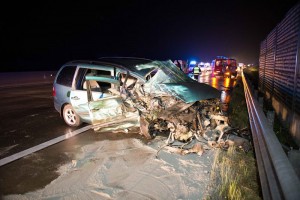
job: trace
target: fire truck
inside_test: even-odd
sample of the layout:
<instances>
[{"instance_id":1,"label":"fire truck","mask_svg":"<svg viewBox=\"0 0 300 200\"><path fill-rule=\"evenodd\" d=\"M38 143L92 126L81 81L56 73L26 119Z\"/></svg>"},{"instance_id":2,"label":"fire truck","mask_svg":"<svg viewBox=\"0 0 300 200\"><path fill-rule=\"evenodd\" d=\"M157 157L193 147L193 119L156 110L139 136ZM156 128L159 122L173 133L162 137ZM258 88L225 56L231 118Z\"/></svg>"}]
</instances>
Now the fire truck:
<instances>
[{"instance_id":1,"label":"fire truck","mask_svg":"<svg viewBox=\"0 0 300 200\"><path fill-rule=\"evenodd\" d=\"M229 77L233 76L236 77L237 73L237 64L236 60L232 58L228 58L223 56L217 56L217 58L213 60L211 65L212 67L212 71L214 76L220 75L225 77Z\"/></svg>"}]
</instances>

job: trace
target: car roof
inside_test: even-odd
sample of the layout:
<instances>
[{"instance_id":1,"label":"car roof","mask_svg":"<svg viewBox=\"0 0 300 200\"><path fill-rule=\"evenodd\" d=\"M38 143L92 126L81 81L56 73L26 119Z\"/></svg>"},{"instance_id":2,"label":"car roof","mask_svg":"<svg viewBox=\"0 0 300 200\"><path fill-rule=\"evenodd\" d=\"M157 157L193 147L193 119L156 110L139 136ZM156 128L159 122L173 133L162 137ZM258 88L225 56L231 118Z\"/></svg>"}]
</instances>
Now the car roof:
<instances>
[{"instance_id":1,"label":"car roof","mask_svg":"<svg viewBox=\"0 0 300 200\"><path fill-rule=\"evenodd\" d=\"M136 65L145 64L151 62L152 62L152 60L143 58L129 57L103 57L98 59L98 60L101 61L112 63L124 66L129 69L136 66Z\"/></svg>"},{"instance_id":2,"label":"car roof","mask_svg":"<svg viewBox=\"0 0 300 200\"><path fill-rule=\"evenodd\" d=\"M138 70L136 66L152 62L152 60L143 58L129 57L103 57L96 60L76 60L68 62L67 64L82 64L101 65L108 65L120 67L125 69L136 73L142 76L144 76L153 70L153 68L147 68L140 70Z\"/></svg>"}]
</instances>

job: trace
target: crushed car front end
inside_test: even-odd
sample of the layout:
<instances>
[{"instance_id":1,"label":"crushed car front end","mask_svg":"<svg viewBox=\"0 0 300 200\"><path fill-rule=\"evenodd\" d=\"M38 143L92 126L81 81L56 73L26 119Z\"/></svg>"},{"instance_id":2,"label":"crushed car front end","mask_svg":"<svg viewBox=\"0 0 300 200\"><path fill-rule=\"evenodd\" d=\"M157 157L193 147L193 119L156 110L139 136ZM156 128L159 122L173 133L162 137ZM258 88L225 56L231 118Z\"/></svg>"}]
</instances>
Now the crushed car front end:
<instances>
[{"instance_id":1,"label":"crushed car front end","mask_svg":"<svg viewBox=\"0 0 300 200\"><path fill-rule=\"evenodd\" d=\"M126 87L126 81L120 85L120 90L116 92L122 97L124 103L122 103L124 115L130 113L138 113L137 123L140 128L141 133L149 139L160 133L164 133L172 135L171 139L175 139L185 141L192 137L196 134L200 134L201 130L201 111L206 106L210 105L216 108L210 111L214 113L219 112L218 107L218 100L220 96L220 92L216 89L208 85L193 80L181 71L170 61L155 61L136 66L135 72L127 72L127 80L140 70L151 69L145 76L143 80L136 80L134 86ZM125 116L122 128L131 126L125 121L129 118ZM100 124L95 126L99 130L104 126ZM109 130L106 123L105 130ZM114 125L112 121L109 125Z\"/></svg>"}]
</instances>

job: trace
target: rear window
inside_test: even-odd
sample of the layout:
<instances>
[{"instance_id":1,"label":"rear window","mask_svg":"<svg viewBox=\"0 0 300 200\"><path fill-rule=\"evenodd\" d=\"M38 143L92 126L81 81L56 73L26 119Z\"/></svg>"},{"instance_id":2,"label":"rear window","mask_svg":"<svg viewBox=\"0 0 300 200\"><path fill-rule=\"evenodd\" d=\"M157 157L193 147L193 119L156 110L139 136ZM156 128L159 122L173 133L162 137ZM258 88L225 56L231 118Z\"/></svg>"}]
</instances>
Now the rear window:
<instances>
[{"instance_id":1,"label":"rear window","mask_svg":"<svg viewBox=\"0 0 300 200\"><path fill-rule=\"evenodd\" d=\"M56 83L59 84L70 87L72 86L72 83L76 68L76 66L67 66L63 68L60 72L57 77Z\"/></svg>"}]
</instances>

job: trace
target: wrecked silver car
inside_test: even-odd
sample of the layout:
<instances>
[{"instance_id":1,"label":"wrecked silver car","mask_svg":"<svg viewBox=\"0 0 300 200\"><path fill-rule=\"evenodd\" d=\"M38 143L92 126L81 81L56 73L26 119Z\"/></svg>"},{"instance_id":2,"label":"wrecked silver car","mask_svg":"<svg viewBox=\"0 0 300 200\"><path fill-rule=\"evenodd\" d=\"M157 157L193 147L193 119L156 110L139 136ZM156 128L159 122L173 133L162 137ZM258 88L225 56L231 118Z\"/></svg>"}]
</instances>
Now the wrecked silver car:
<instances>
[{"instance_id":1,"label":"wrecked silver car","mask_svg":"<svg viewBox=\"0 0 300 200\"><path fill-rule=\"evenodd\" d=\"M153 61L145 59L131 58L103 58L98 61L73 61L68 63L61 68L55 80L53 88L54 104L57 111L61 113L66 123L71 126L78 126L83 122L91 123L95 131L123 131L127 132L131 129L137 130L148 139L153 138L160 133L167 136L165 144L159 150L166 147L171 152L176 152L180 154L196 153L201 156L205 149L218 148L227 148L233 145L248 152L251 146L248 140L241 137L247 133L230 127L227 116L222 113L220 102L220 92L211 86L198 82L190 78L170 61Z\"/></svg>"},{"instance_id":2,"label":"wrecked silver car","mask_svg":"<svg viewBox=\"0 0 300 200\"><path fill-rule=\"evenodd\" d=\"M95 131L121 129L126 130L133 127L139 127L142 134L150 138L161 132L167 132L170 136L169 140L175 140L186 141L192 136L204 130L203 124L205 120L201 119L209 112L211 115L219 113L218 99L221 93L216 89L210 86L196 81L190 78L185 74L175 65L170 61L153 61L145 59L129 58L103 58L97 61L75 61L68 63L62 67L58 73L54 83L53 91L54 95L54 104L57 111L61 113L66 123L71 126L79 126L83 121L94 125ZM209 110L204 109L209 106Z\"/></svg>"}]
</instances>

